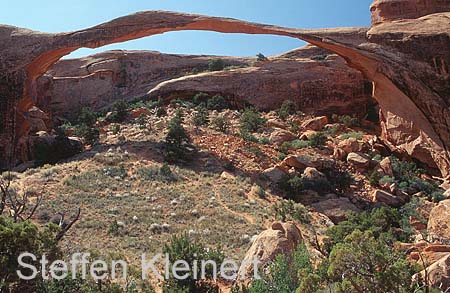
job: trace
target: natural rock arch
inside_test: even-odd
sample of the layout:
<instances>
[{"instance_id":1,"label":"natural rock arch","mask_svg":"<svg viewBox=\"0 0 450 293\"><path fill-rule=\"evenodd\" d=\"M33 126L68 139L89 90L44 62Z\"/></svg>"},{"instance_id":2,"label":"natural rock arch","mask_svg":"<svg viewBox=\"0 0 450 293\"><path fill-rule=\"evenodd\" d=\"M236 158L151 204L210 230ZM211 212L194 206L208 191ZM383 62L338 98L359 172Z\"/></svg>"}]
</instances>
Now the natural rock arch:
<instances>
[{"instance_id":1,"label":"natural rock arch","mask_svg":"<svg viewBox=\"0 0 450 293\"><path fill-rule=\"evenodd\" d=\"M267 34L286 36L300 39L338 54L346 60L350 66L361 71L366 77L374 82L374 96L380 105L387 123L384 123L384 139L426 163L434 162L445 176L449 173L450 165L449 150L450 144L450 114L447 84L450 50L449 21L450 13L443 13L417 19L395 23L380 24L371 29L359 28L308 30L292 29L246 22L232 19L156 11L148 11L127 16L87 29L74 32L54 34L41 33L10 26L0 26L0 49L2 53L0 57L0 89L3 95L1 102L0 121L4 126L0 130L0 161L6 161L6 157L14 155L14 147L20 138L28 134L26 111L33 105L37 97L36 80L62 57L82 47L95 48L107 45L171 31L188 30L205 30L226 33ZM435 52L430 51L430 40L445 52L431 60ZM416 41L421 54L413 54L411 46ZM421 69L420 76L414 70ZM412 35L416 39L407 39ZM435 81L443 78L441 83Z\"/></svg>"}]
</instances>

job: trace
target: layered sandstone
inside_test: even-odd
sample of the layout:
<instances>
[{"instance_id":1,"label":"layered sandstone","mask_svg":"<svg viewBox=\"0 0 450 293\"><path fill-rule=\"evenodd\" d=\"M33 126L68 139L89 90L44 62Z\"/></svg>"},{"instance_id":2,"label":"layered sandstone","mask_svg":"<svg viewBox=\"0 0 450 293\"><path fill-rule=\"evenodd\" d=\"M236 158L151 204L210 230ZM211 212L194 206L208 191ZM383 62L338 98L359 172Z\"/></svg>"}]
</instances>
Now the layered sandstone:
<instances>
[{"instance_id":1,"label":"layered sandstone","mask_svg":"<svg viewBox=\"0 0 450 293\"><path fill-rule=\"evenodd\" d=\"M414 19L385 22L376 25L369 31L365 29L334 29L312 30L291 29L251 23L230 19L156 11L149 11L123 17L95 27L75 32L55 34L46 34L9 26L0 26L0 89L2 93L0 125L0 149L2 164L13 151L18 139L29 134L31 127L25 114L38 100L36 80L63 56L81 47L88 47L92 48L170 31L185 30L209 30L228 33L271 34L287 36L300 39L338 54L346 60L350 66L361 71L374 85L373 93L382 110L384 139L394 147L434 167L438 167L443 175L450 173L450 159L449 155L450 139L449 63L450 55L450 13L437 13Z\"/></svg>"},{"instance_id":2,"label":"layered sandstone","mask_svg":"<svg viewBox=\"0 0 450 293\"><path fill-rule=\"evenodd\" d=\"M450 10L450 1L448 0L375 0L370 8L372 16L372 24L376 24L382 22L401 19L415 19L430 14L441 12L445 12Z\"/></svg>"}]
</instances>

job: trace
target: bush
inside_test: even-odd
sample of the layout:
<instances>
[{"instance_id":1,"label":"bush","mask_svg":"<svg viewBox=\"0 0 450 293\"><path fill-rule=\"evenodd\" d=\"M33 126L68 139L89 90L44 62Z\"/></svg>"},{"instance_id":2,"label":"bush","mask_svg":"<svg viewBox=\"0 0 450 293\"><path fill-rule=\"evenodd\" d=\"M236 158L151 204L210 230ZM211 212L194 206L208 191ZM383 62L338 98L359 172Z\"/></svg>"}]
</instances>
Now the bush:
<instances>
[{"instance_id":1,"label":"bush","mask_svg":"<svg viewBox=\"0 0 450 293\"><path fill-rule=\"evenodd\" d=\"M78 124L83 124L91 127L94 126L97 120L97 114L92 111L91 108L87 107L83 107L81 111L78 118Z\"/></svg>"},{"instance_id":2,"label":"bush","mask_svg":"<svg viewBox=\"0 0 450 293\"><path fill-rule=\"evenodd\" d=\"M277 220L284 222L293 220L298 221L302 223L309 223L309 213L307 209L302 205L291 200L287 200L289 201L284 201L274 206L275 216Z\"/></svg>"},{"instance_id":3,"label":"bush","mask_svg":"<svg viewBox=\"0 0 450 293\"><path fill-rule=\"evenodd\" d=\"M245 109L240 118L240 124L241 132L247 132L249 133L256 132L258 129L266 124L267 120L261 117L260 113L254 108L249 108Z\"/></svg>"},{"instance_id":4,"label":"bush","mask_svg":"<svg viewBox=\"0 0 450 293\"><path fill-rule=\"evenodd\" d=\"M260 62L268 61L269 60L266 56L261 53L259 53L255 56L257 57L257 61Z\"/></svg>"},{"instance_id":5,"label":"bush","mask_svg":"<svg viewBox=\"0 0 450 293\"><path fill-rule=\"evenodd\" d=\"M327 135L323 132L318 132L311 136L311 137L309 140L309 146L313 147L317 147L322 146L326 143L327 139Z\"/></svg>"},{"instance_id":6,"label":"bush","mask_svg":"<svg viewBox=\"0 0 450 293\"><path fill-rule=\"evenodd\" d=\"M19 270L25 275L30 275L31 271L23 268L19 266L18 259L19 255L25 252L34 254L38 259L34 262L27 258L26 262L38 267L41 256L45 254L50 262L60 258L60 252L57 246L56 235L58 231L58 227L52 224L50 226L40 228L28 221L15 223L12 218L6 218L0 215L0 250L1 254L0 261L0 286L1 292L33 292L36 284L32 281L25 281L20 279L16 271Z\"/></svg>"},{"instance_id":7,"label":"bush","mask_svg":"<svg viewBox=\"0 0 450 293\"><path fill-rule=\"evenodd\" d=\"M157 117L162 117L167 115L167 112L165 108L161 107L157 107L156 112Z\"/></svg>"},{"instance_id":8,"label":"bush","mask_svg":"<svg viewBox=\"0 0 450 293\"><path fill-rule=\"evenodd\" d=\"M215 129L224 133L227 133L230 127L230 125L229 121L225 118L221 116L218 116L214 118L213 119L211 122L213 126Z\"/></svg>"},{"instance_id":9,"label":"bush","mask_svg":"<svg viewBox=\"0 0 450 293\"><path fill-rule=\"evenodd\" d=\"M120 123L124 121L127 117L128 113L127 110L129 106L127 102L123 100L120 100L115 102L112 106L111 111L112 109L111 114L106 117L106 120L111 123Z\"/></svg>"},{"instance_id":10,"label":"bush","mask_svg":"<svg viewBox=\"0 0 450 293\"><path fill-rule=\"evenodd\" d=\"M224 69L225 65L224 61L221 59L213 59L208 61L208 67L209 71L222 71Z\"/></svg>"},{"instance_id":11,"label":"bush","mask_svg":"<svg viewBox=\"0 0 450 293\"><path fill-rule=\"evenodd\" d=\"M257 143L259 142L257 138L251 133L243 129L240 129L239 137L246 141L250 142Z\"/></svg>"},{"instance_id":12,"label":"bush","mask_svg":"<svg viewBox=\"0 0 450 293\"><path fill-rule=\"evenodd\" d=\"M345 133L341 135L340 136L341 139L346 139L353 138L357 140L361 140L363 138L364 132L359 132L351 131L353 132Z\"/></svg>"},{"instance_id":13,"label":"bush","mask_svg":"<svg viewBox=\"0 0 450 293\"><path fill-rule=\"evenodd\" d=\"M203 103L207 103L207 102L210 97L208 94L204 93L197 93L193 98L192 102L196 105L199 105Z\"/></svg>"},{"instance_id":14,"label":"bush","mask_svg":"<svg viewBox=\"0 0 450 293\"><path fill-rule=\"evenodd\" d=\"M230 107L227 101L224 97L219 95L215 95L207 101L207 109L211 110L215 110L220 111Z\"/></svg>"},{"instance_id":15,"label":"bush","mask_svg":"<svg viewBox=\"0 0 450 293\"><path fill-rule=\"evenodd\" d=\"M209 123L209 115L208 111L205 107L199 106L198 108L197 106L197 110L194 114L192 120L193 124L198 127L201 126L205 125Z\"/></svg>"},{"instance_id":16,"label":"bush","mask_svg":"<svg viewBox=\"0 0 450 293\"><path fill-rule=\"evenodd\" d=\"M177 181L178 177L172 171L169 165L165 164L164 164L160 167L142 167L137 170L137 175L143 179L146 180L153 181L170 182Z\"/></svg>"},{"instance_id":17,"label":"bush","mask_svg":"<svg viewBox=\"0 0 450 293\"><path fill-rule=\"evenodd\" d=\"M295 114L297 110L297 106L295 104L292 100L285 100L280 107L277 112L278 117L282 120L284 121L291 115Z\"/></svg>"},{"instance_id":18,"label":"bush","mask_svg":"<svg viewBox=\"0 0 450 293\"><path fill-rule=\"evenodd\" d=\"M188 236L185 234L181 236L173 236L169 244L166 244L163 249L163 254L168 254L170 263L172 264L176 261L183 260L188 263L191 269L197 268L197 276L201 276L201 263L203 259L205 261L212 260L218 265L217 272L220 268L220 264L224 261L224 256L220 250L210 250L200 244L192 242ZM172 272L170 272L169 279L164 282L163 292L213 292L218 289L215 285L211 284L204 280L196 280L192 275L192 271L186 279L182 280L177 279L172 276ZM205 277L210 280L213 276L213 269L211 265L207 265L205 273ZM194 261L197 261L197 266L194 266Z\"/></svg>"},{"instance_id":19,"label":"bush","mask_svg":"<svg viewBox=\"0 0 450 293\"><path fill-rule=\"evenodd\" d=\"M326 54L323 54L319 55L315 55L311 57L310 58L310 59L318 61L322 61L326 59L329 56Z\"/></svg>"},{"instance_id":20,"label":"bush","mask_svg":"<svg viewBox=\"0 0 450 293\"><path fill-rule=\"evenodd\" d=\"M169 162L174 162L187 161L191 159L192 151L192 145L190 145L190 139L187 133L182 125L183 119L183 113L180 108L173 119L169 123L168 128L168 132L165 139L164 148L164 153L165 159Z\"/></svg>"},{"instance_id":21,"label":"bush","mask_svg":"<svg viewBox=\"0 0 450 293\"><path fill-rule=\"evenodd\" d=\"M75 135L81 138L88 144L93 145L97 143L99 139L100 135L100 132L98 128L89 126L85 124L84 124L77 126L75 129Z\"/></svg>"},{"instance_id":22,"label":"bush","mask_svg":"<svg viewBox=\"0 0 450 293\"><path fill-rule=\"evenodd\" d=\"M354 116L344 115L340 116L340 115L333 114L332 116L332 120L338 123L342 123L343 124L347 127L353 127L360 126L360 123L358 118Z\"/></svg>"}]
</instances>

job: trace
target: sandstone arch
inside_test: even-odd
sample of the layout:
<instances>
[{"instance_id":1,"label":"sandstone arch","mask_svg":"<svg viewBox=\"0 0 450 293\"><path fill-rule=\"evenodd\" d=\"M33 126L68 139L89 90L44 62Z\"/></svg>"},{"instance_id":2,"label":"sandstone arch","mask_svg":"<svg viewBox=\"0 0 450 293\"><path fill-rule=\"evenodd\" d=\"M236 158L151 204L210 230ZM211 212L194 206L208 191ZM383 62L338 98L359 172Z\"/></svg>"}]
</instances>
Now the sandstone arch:
<instances>
[{"instance_id":1,"label":"sandstone arch","mask_svg":"<svg viewBox=\"0 0 450 293\"><path fill-rule=\"evenodd\" d=\"M374 82L374 96L381 106L385 118L384 129L384 136L387 141L430 165L433 161L445 176L449 173L450 165L449 151L450 143L449 75L450 51L450 13L435 14L421 18L395 23L381 23L370 30L363 28L309 30L294 29L251 23L232 19L156 11L148 11L127 16L90 28L74 32L54 34L41 33L10 26L0 26L0 90L2 94L0 117L0 162L4 162L20 138L28 134L26 111L31 107L36 99L36 79L43 74L62 57L82 47L96 48L101 46L171 31L188 30L206 30L227 33L270 34L297 38L339 54L350 66L363 72L366 77ZM430 46L430 42L442 49L439 54Z\"/></svg>"}]
</instances>

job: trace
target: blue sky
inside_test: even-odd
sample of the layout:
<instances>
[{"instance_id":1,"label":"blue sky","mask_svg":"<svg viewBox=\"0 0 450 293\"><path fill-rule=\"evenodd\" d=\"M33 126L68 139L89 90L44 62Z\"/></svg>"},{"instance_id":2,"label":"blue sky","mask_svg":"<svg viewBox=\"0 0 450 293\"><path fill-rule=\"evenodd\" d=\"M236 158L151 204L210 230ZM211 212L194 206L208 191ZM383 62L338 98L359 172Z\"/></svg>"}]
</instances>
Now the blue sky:
<instances>
[{"instance_id":1,"label":"blue sky","mask_svg":"<svg viewBox=\"0 0 450 293\"><path fill-rule=\"evenodd\" d=\"M144 10L166 10L236 18L244 20L297 28L315 28L365 26L370 26L370 16L369 7L372 0L209 0L89 0L56 1L46 0L33 1L17 0L11 0L0 12L0 23L18 26L46 32L54 32L71 31L88 27L110 20L117 17ZM298 47L304 44L298 40L284 37L234 34L222 34L210 32L199 32L185 31L183 32L173 32L123 43L106 46L95 50L87 49L81 49L71 54L70 57L79 57L102 51L113 49L153 50L169 53L192 54L209 54L243 56L253 56L260 52L266 55L278 54Z\"/></svg>"}]
</instances>

